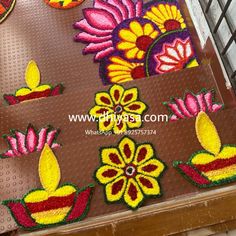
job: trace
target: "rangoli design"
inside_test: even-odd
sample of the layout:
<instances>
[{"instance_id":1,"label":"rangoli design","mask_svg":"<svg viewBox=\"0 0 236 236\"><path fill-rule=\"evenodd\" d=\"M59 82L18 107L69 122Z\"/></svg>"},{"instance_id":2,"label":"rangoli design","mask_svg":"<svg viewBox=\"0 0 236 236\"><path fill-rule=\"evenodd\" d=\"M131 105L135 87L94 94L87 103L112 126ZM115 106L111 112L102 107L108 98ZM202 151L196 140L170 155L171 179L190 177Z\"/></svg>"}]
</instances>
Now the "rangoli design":
<instances>
[{"instance_id":1,"label":"rangoli design","mask_svg":"<svg viewBox=\"0 0 236 236\"><path fill-rule=\"evenodd\" d=\"M54 8L61 9L68 9L73 8L81 4L84 0L44 0L47 4Z\"/></svg>"},{"instance_id":2,"label":"rangoli design","mask_svg":"<svg viewBox=\"0 0 236 236\"><path fill-rule=\"evenodd\" d=\"M46 144L52 148L52 149L60 147L61 145L56 142L57 137L59 133L59 129L55 129L50 126L44 127L37 131L35 129L30 123L25 133L17 130L11 130L11 134L3 136L7 142L9 147L9 149L5 152L1 154L0 153L0 158L19 157L32 153L36 151L40 152L43 148L45 144Z\"/></svg>"},{"instance_id":3,"label":"rangoli design","mask_svg":"<svg viewBox=\"0 0 236 236\"><path fill-rule=\"evenodd\" d=\"M119 83L174 71L187 68L198 66L196 55L190 36L190 35L178 6L177 1L167 2L163 2L153 1L145 5L142 0L94 0L93 8L87 8L83 10L84 18L74 24L75 29L82 31L75 36L75 41L87 44L83 51L84 54L95 54L94 61L100 63L100 76L104 84Z\"/></svg>"},{"instance_id":4,"label":"rangoli design","mask_svg":"<svg viewBox=\"0 0 236 236\"><path fill-rule=\"evenodd\" d=\"M39 176L43 189L33 189L21 199L15 200L5 200L2 204L6 206L10 211L18 226L26 230L31 230L53 226L66 224L83 220L86 216L89 210L90 202L94 186L91 184L88 186L81 189L72 184L65 184L59 187L59 184L61 176L60 168L56 158L48 145L46 144L41 154L39 162Z\"/></svg>"},{"instance_id":5,"label":"rangoli design","mask_svg":"<svg viewBox=\"0 0 236 236\"><path fill-rule=\"evenodd\" d=\"M176 121L181 119L193 117L197 116L200 111L207 112L216 112L224 108L224 105L220 103L216 103L215 100L215 90L210 90L202 89L199 93L195 95L194 93L190 92L186 92L184 98L172 98L170 102L164 102L163 104L167 106L171 113L169 119L171 121Z\"/></svg>"},{"instance_id":6,"label":"rangoli design","mask_svg":"<svg viewBox=\"0 0 236 236\"><path fill-rule=\"evenodd\" d=\"M144 143L137 145L135 141L128 137L125 137L119 142L118 147L101 148L100 155L101 166L95 171L95 178L102 186L104 184L106 201L110 203L119 202L124 202L130 208L134 210L141 206L145 198L152 196L153 197L161 196L161 188L159 184L159 180L165 169L165 165L161 160L157 159L153 146L148 143Z\"/></svg>"},{"instance_id":7,"label":"rangoli design","mask_svg":"<svg viewBox=\"0 0 236 236\"><path fill-rule=\"evenodd\" d=\"M13 10L16 3L16 0L0 0L0 23L2 23L8 16L12 11Z\"/></svg>"},{"instance_id":8,"label":"rangoli design","mask_svg":"<svg viewBox=\"0 0 236 236\"><path fill-rule=\"evenodd\" d=\"M236 145L222 145L221 141L215 126L206 113L200 112L197 117L195 126L198 139L201 145L205 150L199 151L192 155L187 163L183 163L182 161L175 161L173 164L176 169L187 179L197 186L201 188L205 188L219 185L231 182L236 180Z\"/></svg>"},{"instance_id":9,"label":"rangoli design","mask_svg":"<svg viewBox=\"0 0 236 236\"><path fill-rule=\"evenodd\" d=\"M139 100L139 90L135 87L126 90L120 85L113 85L108 92L100 92L96 93L95 98L95 106L90 109L89 114L97 119L98 125L98 130L104 132L111 131L116 134L123 133L130 129L136 129L142 127L142 115L147 109L147 105L143 102Z\"/></svg>"},{"instance_id":10,"label":"rangoli design","mask_svg":"<svg viewBox=\"0 0 236 236\"><path fill-rule=\"evenodd\" d=\"M37 65L35 61L31 60L28 64L25 74L25 80L28 87L24 87L19 89L13 94L7 95L6 93L4 96L5 101L10 105L14 105L23 102L34 99L38 99L40 98L52 96L56 96L62 94L64 88L62 84L60 84L54 87L48 84L45 84L41 85L40 82L40 72Z\"/></svg>"}]
</instances>

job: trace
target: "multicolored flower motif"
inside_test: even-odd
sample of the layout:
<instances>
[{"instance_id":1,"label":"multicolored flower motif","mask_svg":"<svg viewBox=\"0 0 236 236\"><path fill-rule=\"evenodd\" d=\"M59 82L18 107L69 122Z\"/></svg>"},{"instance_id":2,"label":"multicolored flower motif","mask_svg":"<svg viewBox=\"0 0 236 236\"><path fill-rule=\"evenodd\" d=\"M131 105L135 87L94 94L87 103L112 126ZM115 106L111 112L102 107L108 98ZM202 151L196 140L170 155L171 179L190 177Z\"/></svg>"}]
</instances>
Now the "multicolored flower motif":
<instances>
[{"instance_id":1,"label":"multicolored flower motif","mask_svg":"<svg viewBox=\"0 0 236 236\"><path fill-rule=\"evenodd\" d=\"M194 93L190 92L186 92L186 93L183 99L181 98L172 98L172 101L168 102L164 102L163 104L167 106L171 112L170 119L170 121L176 121L181 119L193 117L197 116L199 112L203 111L204 112L216 112L222 109L223 109L224 105L219 103L214 102L215 98L215 91L213 90L208 91L204 89L196 95Z\"/></svg>"},{"instance_id":2,"label":"multicolored flower motif","mask_svg":"<svg viewBox=\"0 0 236 236\"><path fill-rule=\"evenodd\" d=\"M100 184L105 186L105 196L107 201L111 203L122 201L124 201L128 207L134 210L141 206L146 197L152 196L154 197L161 196L161 188L158 181L165 169L165 164L155 156L155 151L152 145L148 143L145 143L137 145L134 140L128 137L124 137L119 143L117 147L102 148L100 155L101 166L95 171L95 178Z\"/></svg>"},{"instance_id":3,"label":"multicolored flower motif","mask_svg":"<svg viewBox=\"0 0 236 236\"><path fill-rule=\"evenodd\" d=\"M114 83L120 83L129 81L143 78L145 77L145 73L143 63L136 63L127 61L118 56L111 56L110 59L111 63L107 65L108 75L109 77L111 82Z\"/></svg>"},{"instance_id":4,"label":"multicolored flower motif","mask_svg":"<svg viewBox=\"0 0 236 236\"><path fill-rule=\"evenodd\" d=\"M47 4L54 8L61 9L68 9L73 8L80 5L84 0L44 0Z\"/></svg>"},{"instance_id":5,"label":"multicolored flower motif","mask_svg":"<svg viewBox=\"0 0 236 236\"><path fill-rule=\"evenodd\" d=\"M157 65L156 68L156 72L159 74L176 71L184 68L188 68L195 67L199 65L195 57L195 55L193 47L190 40L189 36L185 41L182 41L182 40L178 38L171 44L164 44L163 49L163 50L160 54L156 54L155 57Z\"/></svg>"},{"instance_id":6,"label":"multicolored flower motif","mask_svg":"<svg viewBox=\"0 0 236 236\"><path fill-rule=\"evenodd\" d=\"M176 2L170 2L166 3L153 1L143 5L143 0L95 0L93 8L84 9L84 19L74 24L75 28L83 31L75 36L75 41L82 42L88 44L84 50L84 54L92 53L95 54L95 61L100 61L100 76L104 84L119 83L150 76L178 70L193 67L198 65L195 52L186 25ZM113 65L115 59L115 64L117 69L110 69Z\"/></svg>"},{"instance_id":7,"label":"multicolored flower motif","mask_svg":"<svg viewBox=\"0 0 236 236\"><path fill-rule=\"evenodd\" d=\"M64 88L62 84L60 84L54 87L48 84L45 84L41 85L40 82L40 72L38 67L35 61L31 60L28 64L26 69L25 76L25 80L28 87L24 87L19 89L14 93L16 94L5 94L4 97L5 101L10 105L14 105L23 102L34 99L38 99L40 98L52 96L56 96L62 94Z\"/></svg>"},{"instance_id":8,"label":"multicolored flower motif","mask_svg":"<svg viewBox=\"0 0 236 236\"><path fill-rule=\"evenodd\" d=\"M156 39L159 34L159 33L155 28L151 22L146 23L146 22L143 24L137 20L132 20L129 24L129 25L128 29L125 28L120 30L119 33L118 37L122 40L118 43L116 47L117 49L125 52L125 57L128 59L136 59L140 60L144 59L145 53L154 40L155 39Z\"/></svg>"},{"instance_id":9,"label":"multicolored flower motif","mask_svg":"<svg viewBox=\"0 0 236 236\"><path fill-rule=\"evenodd\" d=\"M236 145L223 145L222 147L221 141L215 126L206 113L200 112L197 117L195 126L196 130L197 137L201 145L205 150L199 151L192 155L187 163L183 163L182 161L175 161L173 164L176 169L186 178L195 185L201 188L205 188L219 185L231 182L236 180Z\"/></svg>"},{"instance_id":10,"label":"multicolored flower motif","mask_svg":"<svg viewBox=\"0 0 236 236\"><path fill-rule=\"evenodd\" d=\"M112 131L116 134L123 133L129 129L133 129L140 128L142 124L142 120L141 116L147 108L146 104L138 100L138 89L134 87L126 90L120 85L113 85L108 92L100 92L96 93L95 97L95 101L96 105L90 109L89 114L97 119L98 125L98 130L104 132Z\"/></svg>"},{"instance_id":11,"label":"multicolored flower motif","mask_svg":"<svg viewBox=\"0 0 236 236\"><path fill-rule=\"evenodd\" d=\"M132 0L110 0L106 1L102 0L94 0L93 8L88 8L83 10L84 17L85 18L74 24L74 28L83 31L75 36L75 41L83 42L89 45L85 47L83 53L86 54L91 53L96 54L94 60L98 61L102 59L112 53L115 49L113 45L112 38L112 34L114 29L121 23L125 20L136 17L140 17L142 14L143 4L142 0L137 0L135 4Z\"/></svg>"},{"instance_id":12,"label":"multicolored flower motif","mask_svg":"<svg viewBox=\"0 0 236 236\"><path fill-rule=\"evenodd\" d=\"M39 162L39 175L41 183L43 187L42 189L33 189L22 198L24 199L12 200L6 200L2 202L10 211L18 226L26 230L32 230L71 223L83 220L86 216L89 210L90 202L92 196L94 185L91 184L83 189L80 189L76 186L72 184L65 184L59 187L59 184L61 176L60 168L56 158L49 146L46 144L41 154Z\"/></svg>"},{"instance_id":13,"label":"multicolored flower motif","mask_svg":"<svg viewBox=\"0 0 236 236\"><path fill-rule=\"evenodd\" d=\"M150 7L150 10L146 11L144 18L146 18L156 23L163 34L164 32L175 30L182 29L186 28L183 17L180 11L177 7L176 5L167 3L163 4L161 3Z\"/></svg>"},{"instance_id":14,"label":"multicolored flower motif","mask_svg":"<svg viewBox=\"0 0 236 236\"><path fill-rule=\"evenodd\" d=\"M54 129L50 126L44 127L37 131L34 128L30 123L25 133L20 131L15 130L11 130L12 134L8 135L4 135L4 137L8 143L10 149L0 155L0 158L19 157L32 153L36 151L42 151L42 150L46 143L48 145L53 149L62 146L56 142L57 137L59 133L59 130L55 129Z\"/></svg>"},{"instance_id":15,"label":"multicolored flower motif","mask_svg":"<svg viewBox=\"0 0 236 236\"><path fill-rule=\"evenodd\" d=\"M2 23L8 16L12 11L13 10L16 3L16 0L1 0L0 3L0 23Z\"/></svg>"}]
</instances>

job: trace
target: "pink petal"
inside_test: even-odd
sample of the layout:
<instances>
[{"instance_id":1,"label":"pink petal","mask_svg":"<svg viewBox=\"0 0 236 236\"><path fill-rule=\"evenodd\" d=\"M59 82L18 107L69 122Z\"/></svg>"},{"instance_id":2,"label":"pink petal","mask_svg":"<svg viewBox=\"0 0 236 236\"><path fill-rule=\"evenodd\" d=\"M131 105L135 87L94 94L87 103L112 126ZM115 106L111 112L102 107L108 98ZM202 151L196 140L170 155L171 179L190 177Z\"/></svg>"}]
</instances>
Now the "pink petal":
<instances>
[{"instance_id":1,"label":"pink petal","mask_svg":"<svg viewBox=\"0 0 236 236\"><path fill-rule=\"evenodd\" d=\"M112 4L112 5L117 7L117 9L118 7L122 15L123 19L124 20L129 18L127 17L129 17L127 8L124 6L120 0L108 0L108 3Z\"/></svg>"},{"instance_id":2,"label":"pink petal","mask_svg":"<svg viewBox=\"0 0 236 236\"><path fill-rule=\"evenodd\" d=\"M55 96L60 95L64 92L63 91L64 88L62 84L60 84L58 85L52 89L50 96Z\"/></svg>"},{"instance_id":3,"label":"pink petal","mask_svg":"<svg viewBox=\"0 0 236 236\"><path fill-rule=\"evenodd\" d=\"M51 146L52 149L55 149L61 147L61 145L57 143L53 143Z\"/></svg>"},{"instance_id":4,"label":"pink petal","mask_svg":"<svg viewBox=\"0 0 236 236\"><path fill-rule=\"evenodd\" d=\"M200 110L206 112L207 110L206 101L205 103L204 94L202 93L196 96L196 97L198 101L199 107L200 105Z\"/></svg>"},{"instance_id":5,"label":"pink petal","mask_svg":"<svg viewBox=\"0 0 236 236\"><path fill-rule=\"evenodd\" d=\"M213 97L212 92L213 91L208 91L210 92L207 92L204 96L207 106L209 112L213 112L212 105L213 105L212 102Z\"/></svg>"},{"instance_id":6,"label":"pink petal","mask_svg":"<svg viewBox=\"0 0 236 236\"><path fill-rule=\"evenodd\" d=\"M103 9L104 10L111 13L115 19L117 24L118 24L122 21L123 21L121 12L115 7L112 5L108 3L101 0L95 0L94 5L95 8Z\"/></svg>"},{"instance_id":7,"label":"pink petal","mask_svg":"<svg viewBox=\"0 0 236 236\"><path fill-rule=\"evenodd\" d=\"M41 151L43 148L46 142L47 136L48 127L46 128L42 128L39 133L38 136L38 140L37 151Z\"/></svg>"},{"instance_id":8,"label":"pink petal","mask_svg":"<svg viewBox=\"0 0 236 236\"><path fill-rule=\"evenodd\" d=\"M22 133L17 131L15 133L17 141L18 151L22 154L28 154L28 152L26 148L25 137L26 136Z\"/></svg>"},{"instance_id":9,"label":"pink petal","mask_svg":"<svg viewBox=\"0 0 236 236\"><path fill-rule=\"evenodd\" d=\"M84 217L81 218L84 218L86 215L89 208L88 207L90 203L90 200L92 195L93 187L91 186L92 187L87 187L86 189L79 193L72 210L66 220L66 222L67 222L78 219L79 218L83 215Z\"/></svg>"},{"instance_id":10,"label":"pink petal","mask_svg":"<svg viewBox=\"0 0 236 236\"><path fill-rule=\"evenodd\" d=\"M51 146L58 132L58 130L54 130L50 131L47 135L47 140L46 141L49 146Z\"/></svg>"},{"instance_id":11,"label":"pink petal","mask_svg":"<svg viewBox=\"0 0 236 236\"><path fill-rule=\"evenodd\" d=\"M94 61L98 61L102 59L110 54L115 50L113 49L115 48L111 47L109 48L108 48L104 50L97 53L94 59L96 60Z\"/></svg>"},{"instance_id":12,"label":"pink petal","mask_svg":"<svg viewBox=\"0 0 236 236\"><path fill-rule=\"evenodd\" d=\"M176 115L172 115L170 118L170 121L176 121L180 119L176 116Z\"/></svg>"},{"instance_id":13,"label":"pink petal","mask_svg":"<svg viewBox=\"0 0 236 236\"><path fill-rule=\"evenodd\" d=\"M112 37L111 35L102 37L100 37L93 35L88 34L88 33L83 32L78 34L74 37L74 40L78 42L93 43L98 43L107 41L111 39Z\"/></svg>"},{"instance_id":14,"label":"pink petal","mask_svg":"<svg viewBox=\"0 0 236 236\"><path fill-rule=\"evenodd\" d=\"M224 107L223 104L214 104L212 107L212 111L215 112L219 111L220 110Z\"/></svg>"},{"instance_id":15,"label":"pink petal","mask_svg":"<svg viewBox=\"0 0 236 236\"><path fill-rule=\"evenodd\" d=\"M143 6L143 0L138 0L136 4L136 17L141 17L142 16Z\"/></svg>"},{"instance_id":16,"label":"pink petal","mask_svg":"<svg viewBox=\"0 0 236 236\"><path fill-rule=\"evenodd\" d=\"M36 133L34 129L30 124L27 130L26 139L26 146L29 152L31 153L35 151L37 145L38 139Z\"/></svg>"},{"instance_id":17,"label":"pink petal","mask_svg":"<svg viewBox=\"0 0 236 236\"><path fill-rule=\"evenodd\" d=\"M113 30L117 25L117 23L112 14L105 10L101 9L88 8L83 10L84 15L87 20L87 21L92 27L103 30Z\"/></svg>"},{"instance_id":18,"label":"pink petal","mask_svg":"<svg viewBox=\"0 0 236 236\"><path fill-rule=\"evenodd\" d=\"M107 36L111 34L112 32L112 30L100 30L95 28L88 24L88 23L86 19L84 19L80 21L75 23L74 26L75 29L81 29L79 30L84 31L92 35L101 36Z\"/></svg>"},{"instance_id":19,"label":"pink petal","mask_svg":"<svg viewBox=\"0 0 236 236\"><path fill-rule=\"evenodd\" d=\"M93 53L95 53L101 51L110 47L114 44L112 42L110 39L110 41L99 43L91 43L86 47L85 48L83 51L84 54Z\"/></svg>"},{"instance_id":20,"label":"pink petal","mask_svg":"<svg viewBox=\"0 0 236 236\"><path fill-rule=\"evenodd\" d=\"M122 0L123 4L124 5L125 5L128 11L129 17L130 18L131 18L135 17L136 13L135 15L135 6L132 0Z\"/></svg>"},{"instance_id":21,"label":"pink petal","mask_svg":"<svg viewBox=\"0 0 236 236\"><path fill-rule=\"evenodd\" d=\"M0 154L0 158L3 157L1 158L11 157L15 157L15 155L13 151L11 150L9 150L4 153Z\"/></svg>"},{"instance_id":22,"label":"pink petal","mask_svg":"<svg viewBox=\"0 0 236 236\"><path fill-rule=\"evenodd\" d=\"M167 104L172 111L177 117L182 119L185 118L184 116L180 111L177 105L172 103L169 103Z\"/></svg>"},{"instance_id":23,"label":"pink petal","mask_svg":"<svg viewBox=\"0 0 236 236\"><path fill-rule=\"evenodd\" d=\"M17 142L16 138L10 137L12 136L7 136L7 141L8 141L15 156L21 156L21 155L18 150L17 146Z\"/></svg>"},{"instance_id":24,"label":"pink petal","mask_svg":"<svg viewBox=\"0 0 236 236\"><path fill-rule=\"evenodd\" d=\"M25 228L31 228L37 226L37 225L29 215L24 205L19 201L3 201L3 203L2 204L9 208L9 209L19 225Z\"/></svg>"},{"instance_id":25,"label":"pink petal","mask_svg":"<svg viewBox=\"0 0 236 236\"><path fill-rule=\"evenodd\" d=\"M192 117L192 116L187 109L183 100L181 99L175 98L175 101L179 108L179 109L184 116L188 117Z\"/></svg>"},{"instance_id":26,"label":"pink petal","mask_svg":"<svg viewBox=\"0 0 236 236\"><path fill-rule=\"evenodd\" d=\"M195 116L200 112L199 107L198 101L197 101L196 97L191 94L192 93L187 93L185 99L185 104L188 110L191 114Z\"/></svg>"}]
</instances>

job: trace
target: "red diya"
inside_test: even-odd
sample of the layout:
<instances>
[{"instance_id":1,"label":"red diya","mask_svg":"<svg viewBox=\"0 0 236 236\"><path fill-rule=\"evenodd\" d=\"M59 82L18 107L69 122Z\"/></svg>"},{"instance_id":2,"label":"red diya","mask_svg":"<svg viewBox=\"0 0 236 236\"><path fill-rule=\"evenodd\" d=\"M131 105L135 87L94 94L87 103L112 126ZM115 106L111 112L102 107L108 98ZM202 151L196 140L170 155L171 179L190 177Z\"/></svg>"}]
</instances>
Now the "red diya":
<instances>
[{"instance_id":1,"label":"red diya","mask_svg":"<svg viewBox=\"0 0 236 236\"><path fill-rule=\"evenodd\" d=\"M12 11L14 8L16 1L17 0L0 0L0 23L2 23L8 16Z\"/></svg>"},{"instance_id":2,"label":"red diya","mask_svg":"<svg viewBox=\"0 0 236 236\"><path fill-rule=\"evenodd\" d=\"M50 85L46 84L40 85L40 72L37 65L35 61L31 60L28 64L25 74L25 80L28 87L23 87L19 89L14 93L16 94L5 94L4 97L5 101L10 105L14 105L23 102L34 99L38 99L40 98L52 96L56 96L62 94L64 88L62 84L60 84L54 87Z\"/></svg>"},{"instance_id":3,"label":"red diya","mask_svg":"<svg viewBox=\"0 0 236 236\"><path fill-rule=\"evenodd\" d=\"M81 189L72 184L65 184L59 187L59 184L61 176L60 168L56 158L49 146L46 144L41 154L39 162L39 176L43 188L39 189L34 189L27 193L22 199L12 200L5 200L2 204L6 206L15 220L18 226L26 230L31 230L53 226L66 224L83 220L88 213L94 185L91 184Z\"/></svg>"},{"instance_id":4,"label":"red diya","mask_svg":"<svg viewBox=\"0 0 236 236\"><path fill-rule=\"evenodd\" d=\"M73 8L81 4L84 0L44 0L46 4L47 3L50 6L54 8L61 9L68 9Z\"/></svg>"},{"instance_id":5,"label":"red diya","mask_svg":"<svg viewBox=\"0 0 236 236\"><path fill-rule=\"evenodd\" d=\"M176 169L187 179L195 185L201 188L205 188L219 185L231 182L236 181L236 145L221 145L221 141L215 126L208 116L204 112L200 112L197 117L196 122L196 131L198 139L200 143L205 150L199 151L192 155L187 163L183 163L182 161L175 161L173 164Z\"/></svg>"}]
</instances>

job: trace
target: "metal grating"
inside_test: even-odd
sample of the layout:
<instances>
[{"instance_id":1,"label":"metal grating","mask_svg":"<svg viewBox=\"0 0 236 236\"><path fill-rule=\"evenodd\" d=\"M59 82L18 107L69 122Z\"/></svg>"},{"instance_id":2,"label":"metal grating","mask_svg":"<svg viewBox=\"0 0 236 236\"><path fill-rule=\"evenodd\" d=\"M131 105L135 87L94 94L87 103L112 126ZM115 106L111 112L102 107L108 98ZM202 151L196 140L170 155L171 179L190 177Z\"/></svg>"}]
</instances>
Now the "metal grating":
<instances>
[{"instance_id":1,"label":"metal grating","mask_svg":"<svg viewBox=\"0 0 236 236\"><path fill-rule=\"evenodd\" d=\"M233 22L236 22L236 16L230 12L230 8L235 9L236 5L234 5L236 1L228 0L199 0L199 2L205 15L212 33L214 39L220 55L230 80L235 91L236 91L236 56L235 51L236 53L236 24Z\"/></svg>"}]
</instances>

